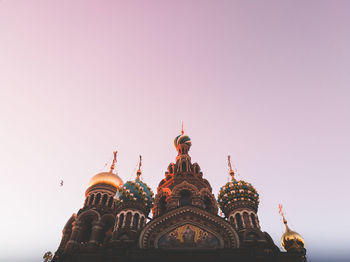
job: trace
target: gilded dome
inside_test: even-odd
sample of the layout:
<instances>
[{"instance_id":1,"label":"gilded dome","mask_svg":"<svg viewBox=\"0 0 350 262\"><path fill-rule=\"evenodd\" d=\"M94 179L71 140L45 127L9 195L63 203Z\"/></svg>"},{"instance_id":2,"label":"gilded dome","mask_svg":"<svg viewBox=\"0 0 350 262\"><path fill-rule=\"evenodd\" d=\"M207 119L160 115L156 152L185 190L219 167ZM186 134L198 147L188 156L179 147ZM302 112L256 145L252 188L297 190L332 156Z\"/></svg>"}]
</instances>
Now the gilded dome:
<instances>
[{"instance_id":1,"label":"gilded dome","mask_svg":"<svg viewBox=\"0 0 350 262\"><path fill-rule=\"evenodd\" d=\"M287 222L288 221L284 220L284 223L286 227L286 231L282 236L281 240L281 244L285 251L287 251L294 248L297 249L304 248L304 244L305 244L304 240L301 235L296 232L293 231L288 227Z\"/></svg>"},{"instance_id":2,"label":"gilded dome","mask_svg":"<svg viewBox=\"0 0 350 262\"><path fill-rule=\"evenodd\" d=\"M111 172L102 172L92 177L89 182L88 187L90 187L97 184L106 184L114 186L116 188L117 188L122 185L123 185L123 181L122 180L118 175Z\"/></svg>"}]
</instances>

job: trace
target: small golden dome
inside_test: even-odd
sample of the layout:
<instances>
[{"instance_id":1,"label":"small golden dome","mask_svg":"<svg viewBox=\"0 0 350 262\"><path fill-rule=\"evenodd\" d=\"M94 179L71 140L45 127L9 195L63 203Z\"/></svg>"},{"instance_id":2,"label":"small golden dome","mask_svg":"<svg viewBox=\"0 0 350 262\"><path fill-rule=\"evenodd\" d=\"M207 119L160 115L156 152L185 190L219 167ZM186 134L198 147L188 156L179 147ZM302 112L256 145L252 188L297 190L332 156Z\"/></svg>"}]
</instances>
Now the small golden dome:
<instances>
[{"instance_id":1,"label":"small golden dome","mask_svg":"<svg viewBox=\"0 0 350 262\"><path fill-rule=\"evenodd\" d=\"M114 151L113 154L114 156L113 161L111 165L110 170L109 172L103 172L96 175L90 179L88 186L88 188L94 185L99 184L106 184L114 186L116 188L124 184L122 180L118 175L113 173L114 168L117 161L117 151Z\"/></svg>"},{"instance_id":2,"label":"small golden dome","mask_svg":"<svg viewBox=\"0 0 350 262\"><path fill-rule=\"evenodd\" d=\"M123 185L123 181L122 180L118 175L111 172L103 172L101 173L100 173L91 178L89 182L88 187L90 187L97 184L106 184L114 186L116 188L117 188L122 185Z\"/></svg>"},{"instance_id":3,"label":"small golden dome","mask_svg":"<svg viewBox=\"0 0 350 262\"><path fill-rule=\"evenodd\" d=\"M281 242L283 248L287 251L294 248L298 249L303 248L305 243L304 240L301 235L296 232L293 231L288 227L287 222L284 218L284 221L283 221L286 227L286 232L282 235Z\"/></svg>"}]
</instances>

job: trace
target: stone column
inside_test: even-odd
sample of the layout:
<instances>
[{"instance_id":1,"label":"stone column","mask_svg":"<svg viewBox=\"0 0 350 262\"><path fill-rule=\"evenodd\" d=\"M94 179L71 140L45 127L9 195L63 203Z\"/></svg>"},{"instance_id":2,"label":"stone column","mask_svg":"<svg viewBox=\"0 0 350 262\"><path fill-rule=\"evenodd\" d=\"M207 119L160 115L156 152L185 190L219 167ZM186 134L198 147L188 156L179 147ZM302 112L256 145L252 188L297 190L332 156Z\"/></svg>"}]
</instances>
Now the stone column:
<instances>
[{"instance_id":1,"label":"stone column","mask_svg":"<svg viewBox=\"0 0 350 262\"><path fill-rule=\"evenodd\" d=\"M255 214L256 223L258 228L260 229L259 219L258 218L257 214Z\"/></svg>"}]
</instances>

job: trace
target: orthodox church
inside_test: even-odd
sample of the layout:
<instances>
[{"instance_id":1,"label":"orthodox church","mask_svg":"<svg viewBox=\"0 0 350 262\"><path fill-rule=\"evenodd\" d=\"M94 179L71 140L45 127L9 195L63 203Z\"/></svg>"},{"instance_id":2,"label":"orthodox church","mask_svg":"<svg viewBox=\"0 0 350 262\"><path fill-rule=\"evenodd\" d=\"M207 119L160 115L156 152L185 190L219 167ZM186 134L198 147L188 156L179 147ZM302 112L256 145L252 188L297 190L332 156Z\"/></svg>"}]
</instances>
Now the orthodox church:
<instances>
[{"instance_id":1,"label":"orthodox church","mask_svg":"<svg viewBox=\"0 0 350 262\"><path fill-rule=\"evenodd\" d=\"M135 180L124 183L120 177L114 172L116 161L116 152L109 172L102 172L91 178L85 194L86 198L83 207L75 214L71 216L64 227L61 241L52 261L57 262L85 262L140 261L202 261L269 261L302 262L306 261L306 251L303 238L297 233L288 228L286 218L282 215L286 230L281 239L281 243L285 251L280 251L268 233L261 231L258 215L259 195L256 189L248 182L241 180L237 180L228 156L229 170L232 179L222 187L217 198L213 195L210 183L204 178L199 164L192 162L189 153L191 145L191 140L183 131L174 140L175 147L178 152L175 163L170 163L164 177L159 183L155 197L150 187L141 178L141 156ZM218 215L219 208L225 215Z\"/></svg>"}]
</instances>

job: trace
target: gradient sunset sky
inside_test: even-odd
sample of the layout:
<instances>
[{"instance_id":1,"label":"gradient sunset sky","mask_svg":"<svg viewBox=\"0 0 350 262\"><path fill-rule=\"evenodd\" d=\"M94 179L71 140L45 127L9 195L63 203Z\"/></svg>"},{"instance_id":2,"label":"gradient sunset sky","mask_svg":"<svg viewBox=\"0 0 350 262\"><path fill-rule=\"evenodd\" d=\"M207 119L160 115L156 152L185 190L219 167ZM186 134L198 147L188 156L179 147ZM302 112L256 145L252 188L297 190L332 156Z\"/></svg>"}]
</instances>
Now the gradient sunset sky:
<instances>
[{"instance_id":1,"label":"gradient sunset sky","mask_svg":"<svg viewBox=\"0 0 350 262\"><path fill-rule=\"evenodd\" d=\"M94 175L109 168L113 150L118 150L117 171L124 181L134 178L139 154L143 155L143 180L155 190L169 163L175 160L176 152L172 141L180 132L183 119L185 132L192 140L191 156L193 162L198 162L215 195L228 180L227 161L228 153L239 172L238 178L252 183L260 193L259 219L263 231L267 231L279 247L284 228L276 206L282 202L291 228L304 236L309 262L350 261L350 177L350 1L206 1L202 0L156 1L97 1L78 0L40 1L0 0L0 197L1 201L0 236L0 262L38 262L46 251L57 251L63 228L70 216L82 207L88 181ZM62 178L65 186L58 186Z\"/></svg>"}]
</instances>

